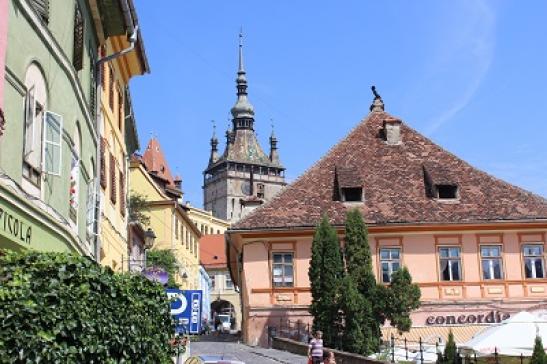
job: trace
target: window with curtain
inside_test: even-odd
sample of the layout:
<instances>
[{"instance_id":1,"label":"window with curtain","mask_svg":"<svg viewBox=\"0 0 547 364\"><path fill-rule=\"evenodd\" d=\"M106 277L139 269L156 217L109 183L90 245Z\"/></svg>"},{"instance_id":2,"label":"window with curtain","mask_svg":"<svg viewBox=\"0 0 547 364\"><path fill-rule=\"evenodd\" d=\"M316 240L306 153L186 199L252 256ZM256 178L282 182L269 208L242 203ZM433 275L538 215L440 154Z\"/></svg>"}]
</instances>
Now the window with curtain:
<instances>
[{"instance_id":1,"label":"window with curtain","mask_svg":"<svg viewBox=\"0 0 547 364\"><path fill-rule=\"evenodd\" d=\"M380 248L380 261L382 281L384 283L391 283L391 277L392 273L399 269L401 265L400 262L400 248Z\"/></svg>"},{"instance_id":2,"label":"window with curtain","mask_svg":"<svg viewBox=\"0 0 547 364\"><path fill-rule=\"evenodd\" d=\"M441 280L446 281L461 281L461 247L440 247L439 250L440 268Z\"/></svg>"},{"instance_id":3,"label":"window with curtain","mask_svg":"<svg viewBox=\"0 0 547 364\"><path fill-rule=\"evenodd\" d=\"M273 287L294 287L293 261L293 253L272 253L272 281Z\"/></svg>"},{"instance_id":4,"label":"window with curtain","mask_svg":"<svg viewBox=\"0 0 547 364\"><path fill-rule=\"evenodd\" d=\"M538 244L530 245L524 245L523 248L524 263L525 273L525 277L533 279L538 278L544 278L545 276L543 250L543 245Z\"/></svg>"},{"instance_id":5,"label":"window with curtain","mask_svg":"<svg viewBox=\"0 0 547 364\"><path fill-rule=\"evenodd\" d=\"M495 245L485 245L480 247L481 257L481 266L483 275L483 279L487 280L498 279L502 279L503 272L502 267L501 246Z\"/></svg>"}]
</instances>

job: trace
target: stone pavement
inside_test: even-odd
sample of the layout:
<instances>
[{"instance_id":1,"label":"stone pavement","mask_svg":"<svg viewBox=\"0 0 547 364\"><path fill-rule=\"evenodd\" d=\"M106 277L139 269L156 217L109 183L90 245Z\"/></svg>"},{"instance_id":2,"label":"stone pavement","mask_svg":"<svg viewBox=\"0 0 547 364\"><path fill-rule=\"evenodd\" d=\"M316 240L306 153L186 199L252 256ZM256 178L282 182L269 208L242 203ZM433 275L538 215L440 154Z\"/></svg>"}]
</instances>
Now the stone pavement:
<instances>
[{"instance_id":1,"label":"stone pavement","mask_svg":"<svg viewBox=\"0 0 547 364\"><path fill-rule=\"evenodd\" d=\"M199 341L191 342L190 349L190 355L197 355L207 354L216 355L225 355L244 362L247 364L272 364L276 363L295 364L307 364L307 358L302 356L274 349L267 349L259 347L251 347L237 341L238 338L234 335L226 335L217 336L211 335L198 337Z\"/></svg>"}]
</instances>

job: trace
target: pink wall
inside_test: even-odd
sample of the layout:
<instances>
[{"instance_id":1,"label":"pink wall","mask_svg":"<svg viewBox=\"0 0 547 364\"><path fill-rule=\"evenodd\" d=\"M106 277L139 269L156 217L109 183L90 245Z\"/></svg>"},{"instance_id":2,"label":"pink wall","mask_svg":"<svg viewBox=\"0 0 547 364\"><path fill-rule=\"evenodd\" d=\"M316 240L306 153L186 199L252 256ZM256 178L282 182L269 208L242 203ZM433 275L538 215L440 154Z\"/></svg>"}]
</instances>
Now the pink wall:
<instances>
[{"instance_id":1,"label":"pink wall","mask_svg":"<svg viewBox=\"0 0 547 364\"><path fill-rule=\"evenodd\" d=\"M0 0L0 108L3 108L4 82L5 83L4 75L5 65L5 59L7 43L8 12L8 0Z\"/></svg>"},{"instance_id":2,"label":"pink wall","mask_svg":"<svg viewBox=\"0 0 547 364\"><path fill-rule=\"evenodd\" d=\"M375 274L379 276L379 247L396 246L401 249L402 262L410 271L414 281L420 285L422 293L423 308L412 315L416 325L425 325L426 318L436 311L443 311L442 307L451 306L449 311L459 314L487 314L491 310L493 302L506 302L509 306L496 308L505 312L514 312L521 307L523 299L531 301L530 305L536 305L547 297L547 279L525 279L522 258L522 245L529 242L545 244L547 230L533 231L505 231L434 232L406 233L398 235L370 234L369 239L373 256ZM295 320L300 319L307 323L310 319L307 307L311 301L308 273L312 236L296 236L287 238L272 238L264 240L245 241L243 265L244 313L249 321L246 330L247 343L255 344L263 344L266 339L264 325L277 324L281 318ZM273 251L294 252L294 287L272 289L270 256ZM463 281L445 282L440 280L438 250L439 246L459 246L461 250L462 272ZM502 245L503 280L482 280L479 247L486 244Z\"/></svg>"}]
</instances>

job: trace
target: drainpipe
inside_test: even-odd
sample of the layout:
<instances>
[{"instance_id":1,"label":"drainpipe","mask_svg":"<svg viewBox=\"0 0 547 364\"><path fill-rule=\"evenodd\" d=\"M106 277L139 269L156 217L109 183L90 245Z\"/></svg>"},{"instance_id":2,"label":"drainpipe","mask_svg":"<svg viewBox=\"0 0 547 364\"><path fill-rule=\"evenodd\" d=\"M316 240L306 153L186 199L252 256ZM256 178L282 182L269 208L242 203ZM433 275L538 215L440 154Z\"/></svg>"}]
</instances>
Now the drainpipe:
<instances>
[{"instance_id":1,"label":"drainpipe","mask_svg":"<svg viewBox=\"0 0 547 364\"><path fill-rule=\"evenodd\" d=\"M101 83L102 77L102 65L105 63L120 57L132 51L135 47L138 36L138 26L135 26L128 1L132 0L121 0L121 5L126 27L126 31L128 35L129 47L113 54L102 58L97 61L95 65L97 72L97 79L98 83L96 99L96 108L97 128L100 138L104 127L102 123L101 107L102 87ZM98 148L96 155L96 172L99 178L96 179L95 188L97 198L95 214L96 227L95 240L95 257L98 263L100 260L100 250L101 246L100 231L101 210L100 191L100 179L101 163L100 148Z\"/></svg>"}]
</instances>

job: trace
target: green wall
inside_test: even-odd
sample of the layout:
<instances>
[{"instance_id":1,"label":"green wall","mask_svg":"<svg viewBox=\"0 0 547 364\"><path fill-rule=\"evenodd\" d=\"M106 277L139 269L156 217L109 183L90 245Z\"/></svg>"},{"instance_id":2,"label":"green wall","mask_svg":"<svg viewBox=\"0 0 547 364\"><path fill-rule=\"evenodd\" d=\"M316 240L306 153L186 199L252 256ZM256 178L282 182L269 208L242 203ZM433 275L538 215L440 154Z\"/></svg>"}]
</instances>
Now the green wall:
<instances>
[{"instance_id":1,"label":"green wall","mask_svg":"<svg viewBox=\"0 0 547 364\"><path fill-rule=\"evenodd\" d=\"M62 115L64 135L62 146L62 164L60 176L48 175L42 186L44 201L69 221L69 185L72 139L75 135L76 125L80 125L81 139L78 223L78 234L82 242L86 240L86 206L88 177L92 171L92 162L96 157L97 144L94 138L96 133L94 129L95 121L85 111L82 101L76 96L77 87L71 82L70 73L62 67L62 63L59 58L67 60L72 71L73 28L75 0L50 1L49 25L37 25L32 22L22 5L29 4L28 0L10 0L8 14L9 18L8 41L6 56L6 69L10 75L6 75L4 108L7 122L4 136L0 140L0 169L17 183L21 185L22 177L24 106L24 79L27 68L33 62L37 62L42 69L47 89L47 110ZM77 73L77 81L80 85L84 96L83 102L89 106L91 61L89 51L98 49L95 32L86 1L80 1L80 8L84 15L85 31L83 69ZM40 36L41 31L53 35L54 43L50 43ZM61 52L55 52L55 42L62 48Z\"/></svg>"}]
</instances>

